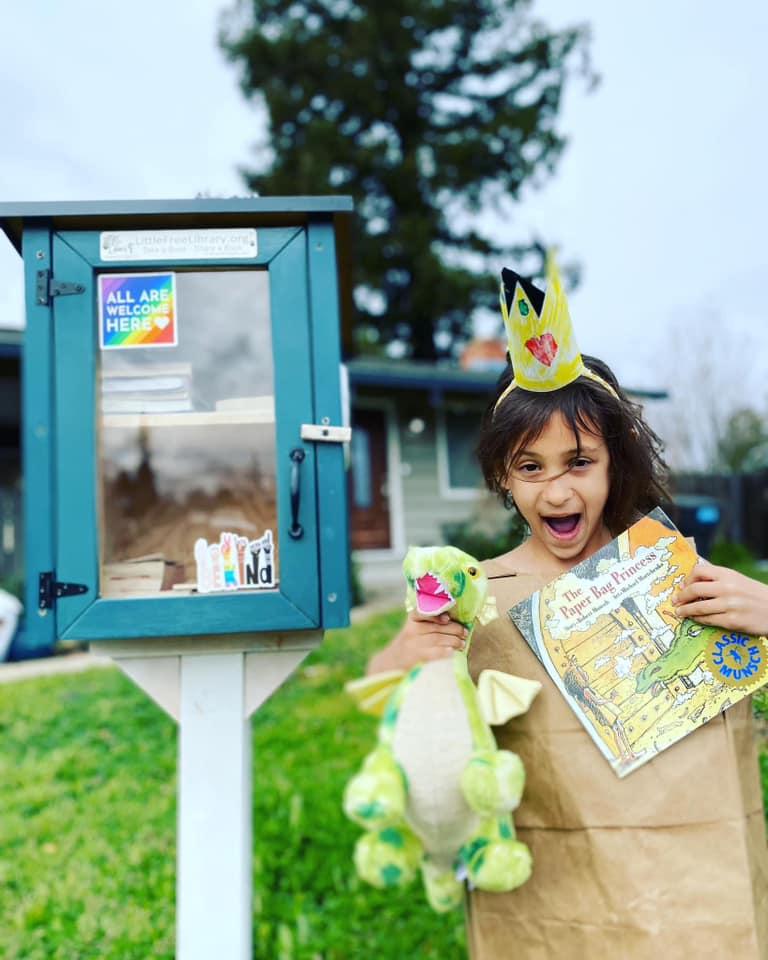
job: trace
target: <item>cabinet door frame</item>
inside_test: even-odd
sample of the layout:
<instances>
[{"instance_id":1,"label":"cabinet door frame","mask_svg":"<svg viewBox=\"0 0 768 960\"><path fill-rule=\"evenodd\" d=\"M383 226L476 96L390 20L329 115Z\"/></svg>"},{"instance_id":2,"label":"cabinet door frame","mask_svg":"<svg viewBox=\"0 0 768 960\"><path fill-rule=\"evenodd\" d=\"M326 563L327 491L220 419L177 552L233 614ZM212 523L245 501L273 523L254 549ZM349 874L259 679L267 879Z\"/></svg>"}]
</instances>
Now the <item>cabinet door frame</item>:
<instances>
[{"instance_id":1,"label":"cabinet door frame","mask_svg":"<svg viewBox=\"0 0 768 960\"><path fill-rule=\"evenodd\" d=\"M55 371L55 477L56 576L59 581L85 584L88 593L58 599L56 610L58 638L83 640L218 634L317 628L320 623L320 584L315 451L313 444L300 441L300 424L313 421L314 413L310 295L306 228L273 227L259 229L259 255L252 260L138 261L105 263L100 260L98 231L63 231L53 234L52 267L56 280L84 284L85 294L55 297L53 308ZM99 353L96 326L96 278L98 273L223 269L247 269L251 267L268 269L275 375L277 498L280 562L279 586L275 591L235 591L207 596L107 599L99 597L99 557L96 365ZM300 447L306 456L301 466L301 523L305 532L299 540L290 538L290 451Z\"/></svg>"}]
</instances>

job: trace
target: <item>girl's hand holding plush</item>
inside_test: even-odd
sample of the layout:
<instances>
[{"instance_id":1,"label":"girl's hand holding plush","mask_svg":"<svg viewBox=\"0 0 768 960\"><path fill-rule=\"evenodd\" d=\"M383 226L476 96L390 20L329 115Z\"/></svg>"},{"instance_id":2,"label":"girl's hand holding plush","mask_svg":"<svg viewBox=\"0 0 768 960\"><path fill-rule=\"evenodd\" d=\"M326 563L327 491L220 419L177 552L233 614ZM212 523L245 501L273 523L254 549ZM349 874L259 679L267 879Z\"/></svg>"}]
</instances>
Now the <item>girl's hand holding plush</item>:
<instances>
[{"instance_id":1,"label":"girl's hand holding plush","mask_svg":"<svg viewBox=\"0 0 768 960\"><path fill-rule=\"evenodd\" d=\"M700 560L696 565L673 600L676 615L682 618L688 617L700 623L757 635L768 634L768 586L736 571Z\"/></svg>"},{"instance_id":2,"label":"girl's hand holding plush","mask_svg":"<svg viewBox=\"0 0 768 960\"><path fill-rule=\"evenodd\" d=\"M463 650L468 634L467 629L461 624L453 620L445 613L435 617L426 617L413 610L408 614L404 626L390 644L372 657L368 667L368 674L396 670L409 670L418 663L448 657L456 650Z\"/></svg>"}]
</instances>

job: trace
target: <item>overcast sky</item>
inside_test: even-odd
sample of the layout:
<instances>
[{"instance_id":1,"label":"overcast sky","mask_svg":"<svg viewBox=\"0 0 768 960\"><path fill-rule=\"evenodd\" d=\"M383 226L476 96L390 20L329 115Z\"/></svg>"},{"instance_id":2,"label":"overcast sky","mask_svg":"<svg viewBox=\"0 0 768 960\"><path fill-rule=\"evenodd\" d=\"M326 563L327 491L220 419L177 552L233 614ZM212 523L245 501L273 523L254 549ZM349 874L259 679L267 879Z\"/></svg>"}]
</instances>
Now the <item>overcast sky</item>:
<instances>
[{"instance_id":1,"label":"overcast sky","mask_svg":"<svg viewBox=\"0 0 768 960\"><path fill-rule=\"evenodd\" d=\"M760 0L649 0L642 4L600 0L535 0L534 10L553 27L586 20L593 31L592 56L603 82L592 94L576 79L565 104L562 123L571 141L556 176L540 190L529 193L517 216L521 240L531 234L560 243L563 257L583 264L583 282L570 301L581 349L608 359L624 382L641 387L673 387L675 369L690 369L693 358L730 357L733 390L749 395L751 405L765 408L768 347L765 284L768 273L765 100L768 89L768 4ZM137 0L121 5L87 0L30 0L5 6L0 35L0 198L4 201L162 198L244 194L237 167L247 163L259 120L241 96L233 68L225 62L216 45L217 17L225 5L215 0ZM20 266L4 238L0 242L0 326L23 323Z\"/></svg>"}]
</instances>

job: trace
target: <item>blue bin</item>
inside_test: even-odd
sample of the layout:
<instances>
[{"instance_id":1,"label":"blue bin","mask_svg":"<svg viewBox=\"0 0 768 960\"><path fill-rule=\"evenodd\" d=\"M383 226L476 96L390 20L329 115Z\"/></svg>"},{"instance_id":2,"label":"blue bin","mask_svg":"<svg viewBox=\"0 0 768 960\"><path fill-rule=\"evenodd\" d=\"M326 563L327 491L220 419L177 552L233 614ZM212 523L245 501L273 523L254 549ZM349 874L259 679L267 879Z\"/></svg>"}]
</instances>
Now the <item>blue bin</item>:
<instances>
[{"instance_id":1,"label":"blue bin","mask_svg":"<svg viewBox=\"0 0 768 960\"><path fill-rule=\"evenodd\" d=\"M718 500L710 496L690 494L679 494L673 498L673 502L669 510L670 517L685 536L694 538L699 554L705 558L709 557L722 517L722 510Z\"/></svg>"}]
</instances>

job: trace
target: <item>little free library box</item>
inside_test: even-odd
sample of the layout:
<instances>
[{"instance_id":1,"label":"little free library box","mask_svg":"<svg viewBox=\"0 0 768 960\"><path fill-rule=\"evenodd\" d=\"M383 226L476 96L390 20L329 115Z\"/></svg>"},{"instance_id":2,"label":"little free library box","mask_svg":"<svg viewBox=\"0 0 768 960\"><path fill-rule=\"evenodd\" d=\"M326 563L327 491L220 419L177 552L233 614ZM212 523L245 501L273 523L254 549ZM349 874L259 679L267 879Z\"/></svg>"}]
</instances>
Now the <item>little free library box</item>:
<instances>
[{"instance_id":1,"label":"little free library box","mask_svg":"<svg viewBox=\"0 0 768 960\"><path fill-rule=\"evenodd\" d=\"M27 313L24 352L24 457L28 643L41 653L59 640L98 641L322 629L348 623L349 598L347 513L343 442L347 440L340 358L342 308L346 303L342 253L352 202L343 196L178 201L0 204L0 225L24 261Z\"/></svg>"}]
</instances>

